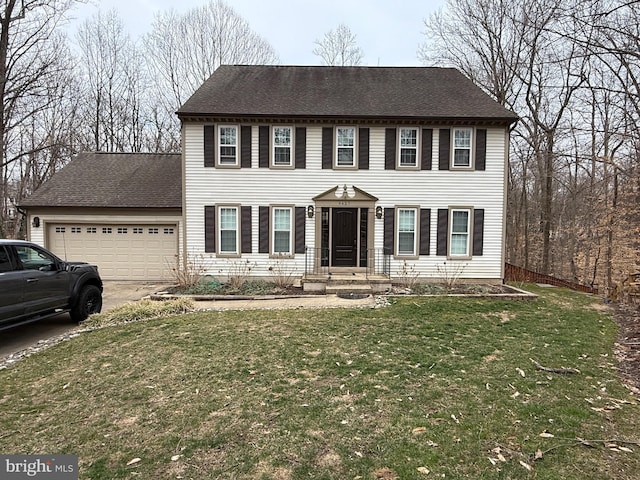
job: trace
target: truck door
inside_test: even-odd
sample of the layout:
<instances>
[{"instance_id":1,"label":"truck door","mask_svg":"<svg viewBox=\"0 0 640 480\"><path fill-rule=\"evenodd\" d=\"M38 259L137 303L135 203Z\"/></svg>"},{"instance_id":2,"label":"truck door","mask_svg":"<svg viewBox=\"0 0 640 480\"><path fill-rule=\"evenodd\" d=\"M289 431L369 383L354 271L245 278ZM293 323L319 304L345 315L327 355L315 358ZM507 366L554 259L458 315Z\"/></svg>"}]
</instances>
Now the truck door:
<instances>
[{"instance_id":1,"label":"truck door","mask_svg":"<svg viewBox=\"0 0 640 480\"><path fill-rule=\"evenodd\" d=\"M51 254L39 248L29 245L21 245L15 247L19 257L24 273L25 284L24 299L26 314L45 313L68 305L70 282L70 272L60 269L61 262Z\"/></svg>"},{"instance_id":2,"label":"truck door","mask_svg":"<svg viewBox=\"0 0 640 480\"><path fill-rule=\"evenodd\" d=\"M0 246L0 323L9 319L14 319L24 314L23 296L25 287L23 272L16 270L16 262L10 255L9 247Z\"/></svg>"}]
</instances>

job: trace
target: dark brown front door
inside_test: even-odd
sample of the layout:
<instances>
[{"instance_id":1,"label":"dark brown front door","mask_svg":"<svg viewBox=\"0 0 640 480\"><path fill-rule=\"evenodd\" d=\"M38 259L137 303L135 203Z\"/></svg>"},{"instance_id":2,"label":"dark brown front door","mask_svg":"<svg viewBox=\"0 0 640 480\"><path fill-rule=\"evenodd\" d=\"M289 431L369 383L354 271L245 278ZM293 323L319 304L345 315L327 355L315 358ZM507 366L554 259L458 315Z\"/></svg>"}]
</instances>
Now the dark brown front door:
<instances>
[{"instance_id":1,"label":"dark brown front door","mask_svg":"<svg viewBox=\"0 0 640 480\"><path fill-rule=\"evenodd\" d=\"M332 253L332 266L341 267L355 267L357 264L357 252L358 208L332 208Z\"/></svg>"}]
</instances>

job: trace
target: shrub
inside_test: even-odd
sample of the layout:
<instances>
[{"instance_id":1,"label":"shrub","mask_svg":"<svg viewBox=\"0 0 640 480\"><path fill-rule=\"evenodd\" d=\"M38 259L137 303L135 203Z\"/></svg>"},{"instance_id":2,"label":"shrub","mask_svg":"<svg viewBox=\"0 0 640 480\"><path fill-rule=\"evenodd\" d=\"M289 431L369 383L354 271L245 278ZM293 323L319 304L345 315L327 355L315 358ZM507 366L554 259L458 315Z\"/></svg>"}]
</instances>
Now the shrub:
<instances>
[{"instance_id":1,"label":"shrub","mask_svg":"<svg viewBox=\"0 0 640 480\"><path fill-rule=\"evenodd\" d=\"M179 288L183 289L192 287L198 284L201 280L206 270L206 261L203 254L185 254L182 262L178 261L169 268L173 279Z\"/></svg>"},{"instance_id":2,"label":"shrub","mask_svg":"<svg viewBox=\"0 0 640 480\"><path fill-rule=\"evenodd\" d=\"M98 328L115 325L121 325L131 322L155 318L160 318L187 313L194 310L193 302L189 299L185 298L175 300L165 301L142 300L135 302L130 302L103 313L91 315L83 325L89 328Z\"/></svg>"},{"instance_id":3,"label":"shrub","mask_svg":"<svg viewBox=\"0 0 640 480\"><path fill-rule=\"evenodd\" d=\"M295 275L295 268L287 264L287 262L282 258L277 258L273 264L269 266L269 270L273 283L278 288L283 290L292 285Z\"/></svg>"}]
</instances>

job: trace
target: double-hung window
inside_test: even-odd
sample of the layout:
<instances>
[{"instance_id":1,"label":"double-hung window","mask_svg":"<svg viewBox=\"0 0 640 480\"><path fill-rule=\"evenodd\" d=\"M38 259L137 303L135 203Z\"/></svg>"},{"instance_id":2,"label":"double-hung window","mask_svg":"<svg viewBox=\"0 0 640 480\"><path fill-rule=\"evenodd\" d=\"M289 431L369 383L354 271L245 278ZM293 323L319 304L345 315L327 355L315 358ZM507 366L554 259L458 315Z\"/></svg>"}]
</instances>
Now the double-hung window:
<instances>
[{"instance_id":1,"label":"double-hung window","mask_svg":"<svg viewBox=\"0 0 640 480\"><path fill-rule=\"evenodd\" d=\"M473 128L453 128L453 167L467 168L472 166L472 138Z\"/></svg>"},{"instance_id":2,"label":"double-hung window","mask_svg":"<svg viewBox=\"0 0 640 480\"><path fill-rule=\"evenodd\" d=\"M234 255L239 253L238 246L238 207L219 207L219 254Z\"/></svg>"},{"instance_id":3,"label":"double-hung window","mask_svg":"<svg viewBox=\"0 0 640 480\"><path fill-rule=\"evenodd\" d=\"M292 246L292 207L273 207L272 238L272 253L276 255L290 255L293 253Z\"/></svg>"},{"instance_id":4,"label":"double-hung window","mask_svg":"<svg viewBox=\"0 0 640 480\"><path fill-rule=\"evenodd\" d=\"M337 127L336 132L337 141L336 142L337 153L336 158L336 167L355 167L356 135L356 131L355 127Z\"/></svg>"},{"instance_id":5,"label":"double-hung window","mask_svg":"<svg viewBox=\"0 0 640 480\"><path fill-rule=\"evenodd\" d=\"M449 253L451 257L458 256L466 257L470 256L470 226L471 210L467 209L452 209L450 212L450 223L451 227L450 236L450 249Z\"/></svg>"},{"instance_id":6,"label":"double-hung window","mask_svg":"<svg viewBox=\"0 0 640 480\"><path fill-rule=\"evenodd\" d=\"M218 126L218 163L221 165L238 165L238 126Z\"/></svg>"},{"instance_id":7,"label":"double-hung window","mask_svg":"<svg viewBox=\"0 0 640 480\"><path fill-rule=\"evenodd\" d=\"M416 256L416 235L417 213L417 209L413 208L398 208L397 226L398 224L397 233L398 236L397 241L397 256Z\"/></svg>"},{"instance_id":8,"label":"double-hung window","mask_svg":"<svg viewBox=\"0 0 640 480\"><path fill-rule=\"evenodd\" d=\"M291 166L292 162L292 154L293 136L292 127L273 127L272 132L273 130L273 166Z\"/></svg>"},{"instance_id":9,"label":"double-hung window","mask_svg":"<svg viewBox=\"0 0 640 480\"><path fill-rule=\"evenodd\" d=\"M418 129L414 128L399 128L399 166L402 167L416 167L418 164Z\"/></svg>"}]
</instances>

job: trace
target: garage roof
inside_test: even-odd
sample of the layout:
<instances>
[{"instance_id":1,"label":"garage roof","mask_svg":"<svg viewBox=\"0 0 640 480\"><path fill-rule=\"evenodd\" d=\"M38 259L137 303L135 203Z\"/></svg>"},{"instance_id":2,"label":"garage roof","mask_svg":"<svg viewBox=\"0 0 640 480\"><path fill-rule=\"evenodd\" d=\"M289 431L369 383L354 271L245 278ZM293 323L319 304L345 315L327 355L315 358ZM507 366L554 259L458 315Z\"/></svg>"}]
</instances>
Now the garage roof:
<instances>
[{"instance_id":1,"label":"garage roof","mask_svg":"<svg viewBox=\"0 0 640 480\"><path fill-rule=\"evenodd\" d=\"M182 208L181 154L109 153L80 153L63 168L56 173L30 196L20 202L20 207L100 207L123 208Z\"/></svg>"}]
</instances>

